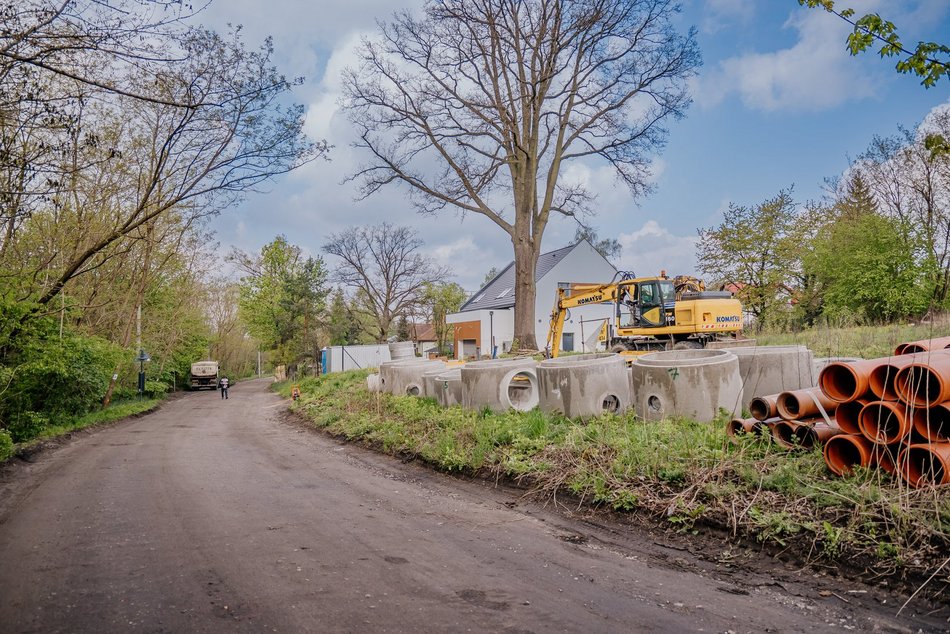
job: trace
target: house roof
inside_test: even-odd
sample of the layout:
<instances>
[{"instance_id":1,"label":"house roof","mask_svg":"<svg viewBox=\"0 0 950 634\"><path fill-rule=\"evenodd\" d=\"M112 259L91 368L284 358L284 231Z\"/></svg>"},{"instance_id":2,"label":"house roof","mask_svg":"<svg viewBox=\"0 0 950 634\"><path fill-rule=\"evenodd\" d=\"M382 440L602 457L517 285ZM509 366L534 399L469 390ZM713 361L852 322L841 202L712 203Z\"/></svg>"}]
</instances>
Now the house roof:
<instances>
[{"instance_id":1,"label":"house roof","mask_svg":"<svg viewBox=\"0 0 950 634\"><path fill-rule=\"evenodd\" d=\"M424 341L427 342L437 341L434 325L430 323L411 323L410 328L413 340L420 342Z\"/></svg>"},{"instance_id":2,"label":"house roof","mask_svg":"<svg viewBox=\"0 0 950 634\"><path fill-rule=\"evenodd\" d=\"M459 312L487 309L509 308L514 306L514 289L515 275L514 262L512 261L499 273L479 290L460 307ZM583 241L543 254L539 256L535 272L535 281L537 282L576 247Z\"/></svg>"}]
</instances>

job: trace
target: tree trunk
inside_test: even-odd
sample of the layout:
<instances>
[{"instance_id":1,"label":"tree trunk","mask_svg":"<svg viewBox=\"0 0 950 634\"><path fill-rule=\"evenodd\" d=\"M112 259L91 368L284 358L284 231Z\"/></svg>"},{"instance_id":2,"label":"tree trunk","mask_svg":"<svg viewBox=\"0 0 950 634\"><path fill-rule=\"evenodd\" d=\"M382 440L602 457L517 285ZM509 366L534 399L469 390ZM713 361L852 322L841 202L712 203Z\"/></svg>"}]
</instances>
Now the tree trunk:
<instances>
[{"instance_id":1,"label":"tree trunk","mask_svg":"<svg viewBox=\"0 0 950 634\"><path fill-rule=\"evenodd\" d=\"M538 343L535 335L536 317L535 313L536 297L535 272L541 244L532 240L527 230L521 231L513 240L515 259L515 280L514 348L538 350Z\"/></svg>"}]
</instances>

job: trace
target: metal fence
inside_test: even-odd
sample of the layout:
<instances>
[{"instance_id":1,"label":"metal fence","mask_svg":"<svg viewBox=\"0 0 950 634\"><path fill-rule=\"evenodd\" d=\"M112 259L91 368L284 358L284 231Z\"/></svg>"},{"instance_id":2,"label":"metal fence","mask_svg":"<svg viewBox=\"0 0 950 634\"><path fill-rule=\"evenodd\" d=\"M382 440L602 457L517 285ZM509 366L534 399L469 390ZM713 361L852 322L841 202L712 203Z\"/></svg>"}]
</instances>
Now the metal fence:
<instances>
[{"instance_id":1,"label":"metal fence","mask_svg":"<svg viewBox=\"0 0 950 634\"><path fill-rule=\"evenodd\" d=\"M381 362L390 360L388 344L377 345L333 346L323 348L322 353L322 363L323 373L336 372L355 369L378 367Z\"/></svg>"}]
</instances>

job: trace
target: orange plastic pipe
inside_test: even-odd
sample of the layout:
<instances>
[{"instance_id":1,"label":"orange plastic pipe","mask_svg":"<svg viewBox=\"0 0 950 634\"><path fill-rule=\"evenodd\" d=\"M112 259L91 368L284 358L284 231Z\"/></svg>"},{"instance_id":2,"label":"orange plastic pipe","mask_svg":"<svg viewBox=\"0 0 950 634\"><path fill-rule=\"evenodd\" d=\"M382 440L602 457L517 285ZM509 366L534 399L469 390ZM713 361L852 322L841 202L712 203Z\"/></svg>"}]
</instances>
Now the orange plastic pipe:
<instances>
[{"instance_id":1,"label":"orange plastic pipe","mask_svg":"<svg viewBox=\"0 0 950 634\"><path fill-rule=\"evenodd\" d=\"M817 387L783 392L778 397L776 406L780 417L788 420L792 420L807 417L813 417L822 415L815 402L815 398L823 406L827 414L831 417L838 403L827 396Z\"/></svg>"},{"instance_id":2,"label":"orange plastic pipe","mask_svg":"<svg viewBox=\"0 0 950 634\"><path fill-rule=\"evenodd\" d=\"M823 453L826 464L831 471L840 476L850 474L856 466L870 467L874 459L874 445L862 435L852 434L841 434L832 437L824 444Z\"/></svg>"},{"instance_id":3,"label":"orange plastic pipe","mask_svg":"<svg viewBox=\"0 0 950 634\"><path fill-rule=\"evenodd\" d=\"M869 389L878 400L895 401L899 398L895 384L895 379L900 369L910 365L915 361L917 355L903 355L884 360L869 373Z\"/></svg>"},{"instance_id":4,"label":"orange plastic pipe","mask_svg":"<svg viewBox=\"0 0 950 634\"><path fill-rule=\"evenodd\" d=\"M880 362L876 360L864 360L855 362L833 362L824 367L819 374L819 386L825 395L831 399L840 403L853 401L865 396L869 389L868 384L869 374Z\"/></svg>"},{"instance_id":5,"label":"orange plastic pipe","mask_svg":"<svg viewBox=\"0 0 950 634\"><path fill-rule=\"evenodd\" d=\"M799 446L806 449L811 449L817 446L823 445L831 438L842 433L842 430L836 425L829 425L823 422L820 422L813 425L802 425L795 429L795 434L798 439Z\"/></svg>"},{"instance_id":6,"label":"orange plastic pipe","mask_svg":"<svg viewBox=\"0 0 950 634\"><path fill-rule=\"evenodd\" d=\"M737 419L732 420L727 423L726 430L728 436L733 440L741 434L770 435L769 425L773 424L780 419L774 418L767 421L761 421L755 418L747 419Z\"/></svg>"},{"instance_id":7,"label":"orange plastic pipe","mask_svg":"<svg viewBox=\"0 0 950 634\"><path fill-rule=\"evenodd\" d=\"M914 429L919 435L931 442L943 442L950 441L950 403L945 402L929 408L913 408L912 417Z\"/></svg>"},{"instance_id":8,"label":"orange plastic pipe","mask_svg":"<svg viewBox=\"0 0 950 634\"><path fill-rule=\"evenodd\" d=\"M902 355L935 350L950 348L950 336L944 337L914 341L914 342L903 343L897 346L895 350L895 355Z\"/></svg>"},{"instance_id":9,"label":"orange plastic pipe","mask_svg":"<svg viewBox=\"0 0 950 634\"><path fill-rule=\"evenodd\" d=\"M749 406L749 411L754 418L760 421L765 421L771 418L775 418L778 414L777 409L777 401L779 394L755 397L751 400Z\"/></svg>"},{"instance_id":10,"label":"orange plastic pipe","mask_svg":"<svg viewBox=\"0 0 950 634\"><path fill-rule=\"evenodd\" d=\"M950 354L935 355L926 362L916 362L900 369L895 378L895 386L900 399L909 405L920 407L929 407L950 400Z\"/></svg>"},{"instance_id":11,"label":"orange plastic pipe","mask_svg":"<svg viewBox=\"0 0 950 634\"><path fill-rule=\"evenodd\" d=\"M835 411L835 421L842 431L848 434L861 434L860 422L860 413L864 406L871 401L864 399L852 401L844 403L839 403Z\"/></svg>"},{"instance_id":12,"label":"orange plastic pipe","mask_svg":"<svg viewBox=\"0 0 950 634\"><path fill-rule=\"evenodd\" d=\"M799 444L796 432L800 427L806 426L809 427L816 424L823 419L810 419L806 420L778 420L771 428L772 436L774 441L780 446L789 449L795 449L803 447Z\"/></svg>"},{"instance_id":13,"label":"orange plastic pipe","mask_svg":"<svg viewBox=\"0 0 950 634\"><path fill-rule=\"evenodd\" d=\"M909 435L913 427L913 422L903 403L888 401L875 401L865 405L860 414L859 423L862 433L867 439L876 444L891 445L902 441Z\"/></svg>"},{"instance_id":14,"label":"orange plastic pipe","mask_svg":"<svg viewBox=\"0 0 950 634\"><path fill-rule=\"evenodd\" d=\"M942 442L940 443L929 443L911 444L902 451L898 459L900 476L913 487L919 487L927 485L940 485L950 483L950 442Z\"/></svg>"}]
</instances>

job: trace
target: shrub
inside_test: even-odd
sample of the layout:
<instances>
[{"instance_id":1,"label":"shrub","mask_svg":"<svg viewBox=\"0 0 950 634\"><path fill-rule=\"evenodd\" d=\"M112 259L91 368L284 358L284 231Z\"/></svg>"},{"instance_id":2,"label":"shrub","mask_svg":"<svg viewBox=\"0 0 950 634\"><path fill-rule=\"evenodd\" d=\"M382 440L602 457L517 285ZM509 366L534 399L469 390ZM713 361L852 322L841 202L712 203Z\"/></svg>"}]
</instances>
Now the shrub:
<instances>
[{"instance_id":1,"label":"shrub","mask_svg":"<svg viewBox=\"0 0 950 634\"><path fill-rule=\"evenodd\" d=\"M150 398L160 398L168 391L169 387L167 384L160 381L146 380L145 385L145 395Z\"/></svg>"},{"instance_id":2,"label":"shrub","mask_svg":"<svg viewBox=\"0 0 950 634\"><path fill-rule=\"evenodd\" d=\"M42 413L33 411L25 411L23 412L17 412L11 419L7 426L9 432L14 442L22 442L30 439L40 434L45 427L49 425L50 421L49 417Z\"/></svg>"},{"instance_id":3,"label":"shrub","mask_svg":"<svg viewBox=\"0 0 950 634\"><path fill-rule=\"evenodd\" d=\"M13 441L9 433L5 430L0 429L0 462L3 462L13 455Z\"/></svg>"}]
</instances>

